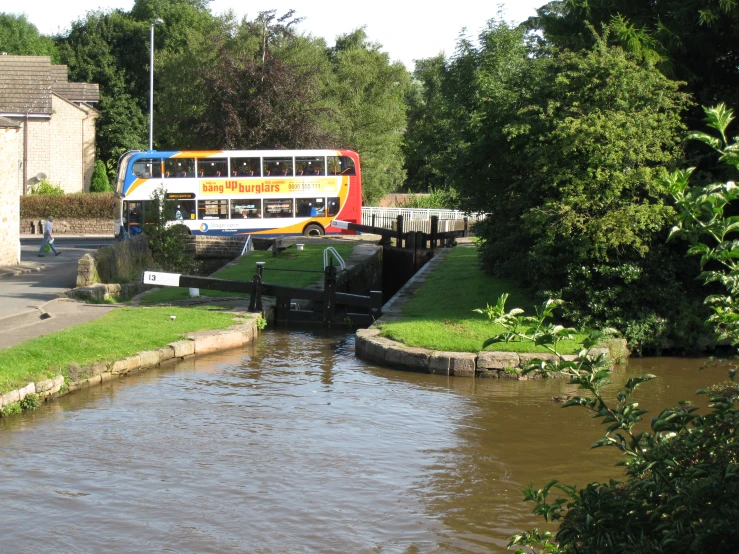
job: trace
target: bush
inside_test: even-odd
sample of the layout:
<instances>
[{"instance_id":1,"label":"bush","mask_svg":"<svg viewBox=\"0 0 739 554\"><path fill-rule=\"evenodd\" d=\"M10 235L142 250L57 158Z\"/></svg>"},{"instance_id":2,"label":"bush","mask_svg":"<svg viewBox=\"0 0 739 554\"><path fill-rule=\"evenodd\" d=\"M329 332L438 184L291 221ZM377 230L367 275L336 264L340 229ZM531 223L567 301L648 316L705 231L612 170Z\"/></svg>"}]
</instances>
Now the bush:
<instances>
[{"instance_id":1,"label":"bush","mask_svg":"<svg viewBox=\"0 0 739 554\"><path fill-rule=\"evenodd\" d=\"M41 402L39 395L35 393L30 393L25 396L20 402L20 407L24 410L35 410L40 406Z\"/></svg>"},{"instance_id":2,"label":"bush","mask_svg":"<svg viewBox=\"0 0 739 554\"><path fill-rule=\"evenodd\" d=\"M45 178L40 180L37 184L31 186L31 194L36 195L64 195L64 191L60 186L54 185Z\"/></svg>"},{"instance_id":3,"label":"bush","mask_svg":"<svg viewBox=\"0 0 739 554\"><path fill-rule=\"evenodd\" d=\"M95 160L94 169L91 181L90 190L91 193L111 192L111 187L108 178L105 164L99 160Z\"/></svg>"},{"instance_id":4,"label":"bush","mask_svg":"<svg viewBox=\"0 0 739 554\"><path fill-rule=\"evenodd\" d=\"M68 195L48 194L35 194L22 196L20 203L21 219L45 218L51 215L57 218L70 219L70 218L87 219L93 218L114 219L116 215L115 210L116 203L113 193L77 193Z\"/></svg>"}]
</instances>

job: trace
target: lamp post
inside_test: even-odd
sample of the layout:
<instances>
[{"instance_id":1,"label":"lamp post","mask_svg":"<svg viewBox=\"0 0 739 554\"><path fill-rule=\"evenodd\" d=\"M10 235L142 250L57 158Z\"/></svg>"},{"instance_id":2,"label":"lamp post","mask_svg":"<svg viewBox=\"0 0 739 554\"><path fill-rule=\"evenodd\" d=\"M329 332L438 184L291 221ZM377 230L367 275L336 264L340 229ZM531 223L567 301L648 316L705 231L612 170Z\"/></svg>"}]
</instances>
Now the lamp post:
<instances>
[{"instance_id":1,"label":"lamp post","mask_svg":"<svg viewBox=\"0 0 739 554\"><path fill-rule=\"evenodd\" d=\"M160 25L164 23L163 19L157 18L151 23L150 32L150 110L149 143L149 150L153 150L153 102L154 90L153 92L154 84L154 29L155 25Z\"/></svg>"}]
</instances>

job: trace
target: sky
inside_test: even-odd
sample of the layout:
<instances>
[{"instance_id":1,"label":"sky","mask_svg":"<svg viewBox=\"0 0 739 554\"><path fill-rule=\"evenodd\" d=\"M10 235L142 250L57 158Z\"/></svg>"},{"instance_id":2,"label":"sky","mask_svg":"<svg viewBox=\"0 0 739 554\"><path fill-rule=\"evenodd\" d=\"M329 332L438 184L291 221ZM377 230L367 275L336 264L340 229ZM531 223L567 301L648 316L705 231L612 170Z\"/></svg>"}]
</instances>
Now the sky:
<instances>
[{"instance_id":1,"label":"sky","mask_svg":"<svg viewBox=\"0 0 739 554\"><path fill-rule=\"evenodd\" d=\"M478 0L455 0L434 6L433 0L374 0L342 4L336 1L316 0L253 0L249 2L242 0L212 0L210 6L214 15L231 9L239 16L255 17L258 12L276 8L278 15L292 8L296 10L296 15L305 18L297 29L317 37L323 37L329 45L333 45L337 35L344 34L364 25L370 40L380 43L393 61L402 61L410 71L414 66L413 60L432 57L442 52L447 56L453 54L461 29L466 28L469 36L475 37L488 19L495 18L500 9L505 22L520 22L535 14L535 9L545 4L548 0L504 0L496 2L486 2ZM82 17L90 10L119 8L128 11L133 5L133 0L76 0L69 2L54 0L32 0L17 11L5 8L1 11L24 13L42 34L55 34L67 30L72 22Z\"/></svg>"}]
</instances>

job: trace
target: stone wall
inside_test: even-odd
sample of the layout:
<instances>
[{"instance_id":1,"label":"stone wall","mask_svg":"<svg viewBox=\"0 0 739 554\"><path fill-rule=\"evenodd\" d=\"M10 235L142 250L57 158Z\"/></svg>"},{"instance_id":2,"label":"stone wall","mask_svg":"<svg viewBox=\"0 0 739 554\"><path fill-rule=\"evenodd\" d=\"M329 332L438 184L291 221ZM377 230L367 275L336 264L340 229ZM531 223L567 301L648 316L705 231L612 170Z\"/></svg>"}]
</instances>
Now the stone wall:
<instances>
[{"instance_id":1,"label":"stone wall","mask_svg":"<svg viewBox=\"0 0 739 554\"><path fill-rule=\"evenodd\" d=\"M22 152L23 136L22 129L9 123L0 127L0 266L9 265L15 265L19 262L20 248L18 223L20 215L20 206L19 197L22 178Z\"/></svg>"},{"instance_id":2,"label":"stone wall","mask_svg":"<svg viewBox=\"0 0 739 554\"><path fill-rule=\"evenodd\" d=\"M88 253L81 257L78 263L77 287L83 287L97 283L117 284L126 283L137 279L145 269L151 266L151 254L148 247L148 241L146 235L140 235L132 239L119 242L99 249L92 254Z\"/></svg>"},{"instance_id":3,"label":"stone wall","mask_svg":"<svg viewBox=\"0 0 739 554\"><path fill-rule=\"evenodd\" d=\"M241 255L246 238L245 236L235 237L224 237L197 235L188 237L188 250L192 252L197 259L220 258L234 258Z\"/></svg>"},{"instance_id":4,"label":"stone wall","mask_svg":"<svg viewBox=\"0 0 739 554\"><path fill-rule=\"evenodd\" d=\"M67 234L78 235L108 235L113 236L115 233L115 222L111 219L70 219L55 218L53 224L54 234L63 235ZM24 219L20 221L20 232L23 234L43 234L43 219Z\"/></svg>"}]
</instances>

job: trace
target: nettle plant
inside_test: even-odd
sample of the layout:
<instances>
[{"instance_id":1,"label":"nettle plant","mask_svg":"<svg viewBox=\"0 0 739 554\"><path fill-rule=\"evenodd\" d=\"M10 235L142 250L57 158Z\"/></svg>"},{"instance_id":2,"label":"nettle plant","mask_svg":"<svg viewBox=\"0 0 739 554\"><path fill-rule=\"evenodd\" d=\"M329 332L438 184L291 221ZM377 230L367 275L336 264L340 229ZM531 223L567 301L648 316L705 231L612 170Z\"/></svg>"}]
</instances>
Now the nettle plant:
<instances>
[{"instance_id":1,"label":"nettle plant","mask_svg":"<svg viewBox=\"0 0 739 554\"><path fill-rule=\"evenodd\" d=\"M532 485L524 490L524 499L534 503L533 513L559 525L557 532L535 529L512 536L509 545L519 553L627 553L735 552L739 541L739 418L735 405L739 392L735 382L736 366L728 371L732 380L697 391L709 397L709 412L703 415L687 400L652 417L649 431L634 430L646 413L633 398L636 388L655 377L649 374L629 379L617 394L615 403L604 400L602 389L611 383L610 363L603 354L594 355L593 350L603 333L590 333L575 359L558 354L558 343L575 332L551 322L558 301L547 301L534 316L525 316L521 310L505 311L505 295L496 304L479 311L505 330L485 343L530 340L554 353L553 360L534 360L524 368L524 373L539 371L547 374L554 372L566 373L583 394L567 401L563 407L581 406L607 426L604 436L592 446L617 448L624 457L616 464L624 468L623 479L603 483L593 482L582 488L560 484L554 479L538 490ZM670 232L670 240L683 235L692 245L688 253L701 256L704 281L723 285L726 293L707 297L718 337L739 347L739 216L726 216L723 210L739 197L739 189L734 182L713 184L705 187L689 187L690 169L667 174L663 182L674 199L681 221ZM739 169L739 144L727 141L726 130L734 117L723 105L706 110L708 125L719 133L720 139L705 133L692 133L689 138L709 144L720 153L722 161Z\"/></svg>"}]
</instances>

